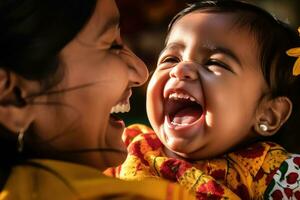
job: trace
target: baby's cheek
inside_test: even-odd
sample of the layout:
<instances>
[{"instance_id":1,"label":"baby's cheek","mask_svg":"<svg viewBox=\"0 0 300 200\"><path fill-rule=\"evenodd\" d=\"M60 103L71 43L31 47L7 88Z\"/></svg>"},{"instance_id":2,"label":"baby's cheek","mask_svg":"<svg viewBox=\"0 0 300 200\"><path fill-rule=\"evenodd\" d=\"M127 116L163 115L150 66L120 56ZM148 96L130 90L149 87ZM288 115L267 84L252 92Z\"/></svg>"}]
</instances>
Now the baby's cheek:
<instances>
[{"instance_id":1,"label":"baby's cheek","mask_svg":"<svg viewBox=\"0 0 300 200\"><path fill-rule=\"evenodd\" d=\"M164 86L160 79L154 79L152 78L148 86L147 93L147 105L146 103L147 108L147 112L149 120L152 126L159 126L163 121L163 90Z\"/></svg>"}]
</instances>

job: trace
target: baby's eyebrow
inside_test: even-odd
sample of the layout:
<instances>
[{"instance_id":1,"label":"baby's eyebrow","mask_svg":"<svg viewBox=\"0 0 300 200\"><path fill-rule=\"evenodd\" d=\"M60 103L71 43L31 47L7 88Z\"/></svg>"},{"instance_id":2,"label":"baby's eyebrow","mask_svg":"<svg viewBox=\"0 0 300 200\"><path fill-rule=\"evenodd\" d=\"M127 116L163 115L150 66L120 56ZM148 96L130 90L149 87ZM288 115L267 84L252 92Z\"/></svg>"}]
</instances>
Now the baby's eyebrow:
<instances>
[{"instance_id":1,"label":"baby's eyebrow","mask_svg":"<svg viewBox=\"0 0 300 200\"><path fill-rule=\"evenodd\" d=\"M224 54L228 56L236 62L241 66L242 66L241 63L241 62L237 55L231 50L227 48L219 46L215 46L213 50L212 48L211 52L214 54L219 53Z\"/></svg>"},{"instance_id":2,"label":"baby's eyebrow","mask_svg":"<svg viewBox=\"0 0 300 200\"><path fill-rule=\"evenodd\" d=\"M218 54L216 53L224 54L229 57L233 60L240 66L242 67L241 61L240 60L236 54L231 49L221 46L214 44L216 43L210 42L208 43L204 43L201 48L201 50L209 51L212 54ZM159 57L160 58L163 53L168 50L169 51L177 51L185 48L184 44L176 43L170 43L160 52Z\"/></svg>"},{"instance_id":3,"label":"baby's eyebrow","mask_svg":"<svg viewBox=\"0 0 300 200\"><path fill-rule=\"evenodd\" d=\"M159 57L166 51L169 50L174 51L178 50L177 51L185 47L184 46L183 44L175 43L170 43L168 44L167 44L165 48L160 52Z\"/></svg>"},{"instance_id":4,"label":"baby's eyebrow","mask_svg":"<svg viewBox=\"0 0 300 200\"><path fill-rule=\"evenodd\" d=\"M238 57L231 49L224 47L216 45L213 43L208 43L210 44L205 44L201 47L204 49L209 50L209 51L211 54L215 54L219 53L224 54L231 58L233 60L240 66L242 66L241 63L240 59Z\"/></svg>"},{"instance_id":5,"label":"baby's eyebrow","mask_svg":"<svg viewBox=\"0 0 300 200\"><path fill-rule=\"evenodd\" d=\"M237 55L230 49L216 44L216 42L212 40L208 39L204 40L202 47L204 50L209 50L210 53L213 54L219 53L224 54L228 56L236 62L242 67L241 62Z\"/></svg>"}]
</instances>

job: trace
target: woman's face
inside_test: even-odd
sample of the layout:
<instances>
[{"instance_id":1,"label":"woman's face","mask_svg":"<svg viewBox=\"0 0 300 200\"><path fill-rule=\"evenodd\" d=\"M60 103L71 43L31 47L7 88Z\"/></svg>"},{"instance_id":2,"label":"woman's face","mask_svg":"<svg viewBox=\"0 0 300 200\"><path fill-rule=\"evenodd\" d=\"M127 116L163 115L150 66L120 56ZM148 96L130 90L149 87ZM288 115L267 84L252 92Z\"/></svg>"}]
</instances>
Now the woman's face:
<instances>
[{"instance_id":1,"label":"woman's face","mask_svg":"<svg viewBox=\"0 0 300 200\"><path fill-rule=\"evenodd\" d=\"M38 136L40 140L41 148L48 150L73 151L87 149L104 149L109 148L123 150L125 149L121 139L121 134L124 128L124 122L112 116L110 112L128 112L130 103L131 89L144 83L148 76L148 71L144 63L122 43L119 26L119 13L114 0L98 0L94 13L86 25L81 31L60 53L60 66L64 71L63 81L50 91L55 91L66 90L63 92L45 95L35 99L34 111L36 115L32 126L34 131ZM118 164L124 158L124 154L94 151L94 152L74 154L67 154L71 160L98 167L105 167Z\"/></svg>"},{"instance_id":2,"label":"woman's face","mask_svg":"<svg viewBox=\"0 0 300 200\"><path fill-rule=\"evenodd\" d=\"M193 12L181 18L174 24L167 40L165 49L161 53L158 64L149 84L147 94L147 111L151 124L161 140L168 149L184 157L195 159L212 157L223 153L254 136L253 126L256 122L256 113L263 93L268 89L260 68L259 53L255 37L245 28L233 26L234 16L229 14L217 13Z\"/></svg>"}]
</instances>

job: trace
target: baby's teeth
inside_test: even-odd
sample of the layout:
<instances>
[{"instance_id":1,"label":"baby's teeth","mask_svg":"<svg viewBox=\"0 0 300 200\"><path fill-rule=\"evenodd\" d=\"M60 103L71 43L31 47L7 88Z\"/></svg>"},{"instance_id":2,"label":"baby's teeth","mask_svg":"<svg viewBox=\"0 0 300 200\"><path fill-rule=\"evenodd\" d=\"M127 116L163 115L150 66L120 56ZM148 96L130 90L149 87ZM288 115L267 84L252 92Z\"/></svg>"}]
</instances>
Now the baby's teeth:
<instances>
[{"instance_id":1,"label":"baby's teeth","mask_svg":"<svg viewBox=\"0 0 300 200\"><path fill-rule=\"evenodd\" d=\"M171 124L175 126L186 126L190 124L186 124L182 123L184 124L179 124L175 122L172 121Z\"/></svg>"},{"instance_id":2,"label":"baby's teeth","mask_svg":"<svg viewBox=\"0 0 300 200\"><path fill-rule=\"evenodd\" d=\"M122 113L129 112L130 110L130 104L117 104L116 106L112 107L110 114L111 113Z\"/></svg>"},{"instance_id":3,"label":"baby's teeth","mask_svg":"<svg viewBox=\"0 0 300 200\"><path fill-rule=\"evenodd\" d=\"M168 97L171 98L177 99L177 94L173 93Z\"/></svg>"},{"instance_id":4,"label":"baby's teeth","mask_svg":"<svg viewBox=\"0 0 300 200\"><path fill-rule=\"evenodd\" d=\"M195 98L188 95L175 93L173 93L169 95L170 100L171 99L175 99L176 100L181 98L181 99L185 98L183 99L190 99L192 101L196 101L196 99Z\"/></svg>"},{"instance_id":5,"label":"baby's teeth","mask_svg":"<svg viewBox=\"0 0 300 200\"><path fill-rule=\"evenodd\" d=\"M190 97L188 98L192 101L196 101L196 99L192 97Z\"/></svg>"}]
</instances>

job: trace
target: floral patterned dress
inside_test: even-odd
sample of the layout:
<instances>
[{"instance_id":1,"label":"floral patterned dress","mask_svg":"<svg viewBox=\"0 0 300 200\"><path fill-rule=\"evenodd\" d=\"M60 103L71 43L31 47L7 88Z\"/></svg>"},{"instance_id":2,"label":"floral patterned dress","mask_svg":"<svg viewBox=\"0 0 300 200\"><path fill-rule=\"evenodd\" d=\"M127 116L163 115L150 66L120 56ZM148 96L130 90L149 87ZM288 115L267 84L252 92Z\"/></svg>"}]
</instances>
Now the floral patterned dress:
<instances>
[{"instance_id":1,"label":"floral patterned dress","mask_svg":"<svg viewBox=\"0 0 300 200\"><path fill-rule=\"evenodd\" d=\"M272 180L269 185L265 193L265 199L281 200L286 199L295 199L299 200L300 198L300 155L293 154L286 160L282 163L279 169L274 175Z\"/></svg>"},{"instance_id":2,"label":"floral patterned dress","mask_svg":"<svg viewBox=\"0 0 300 200\"><path fill-rule=\"evenodd\" d=\"M128 152L127 158L123 164L117 167L108 169L104 172L106 175L128 180L140 180L146 178L163 178L179 183L194 193L198 199L241 199L245 200L250 199L299 199L300 189L299 185L300 181L299 173L300 155L291 155L280 146L274 143L268 142L261 142L255 143L243 149L226 154L218 158L206 160L196 161L191 163L183 160L166 157L163 151L163 145L157 137L153 130L143 125L136 124L129 127L124 131L123 140L127 146Z\"/></svg>"}]
</instances>

